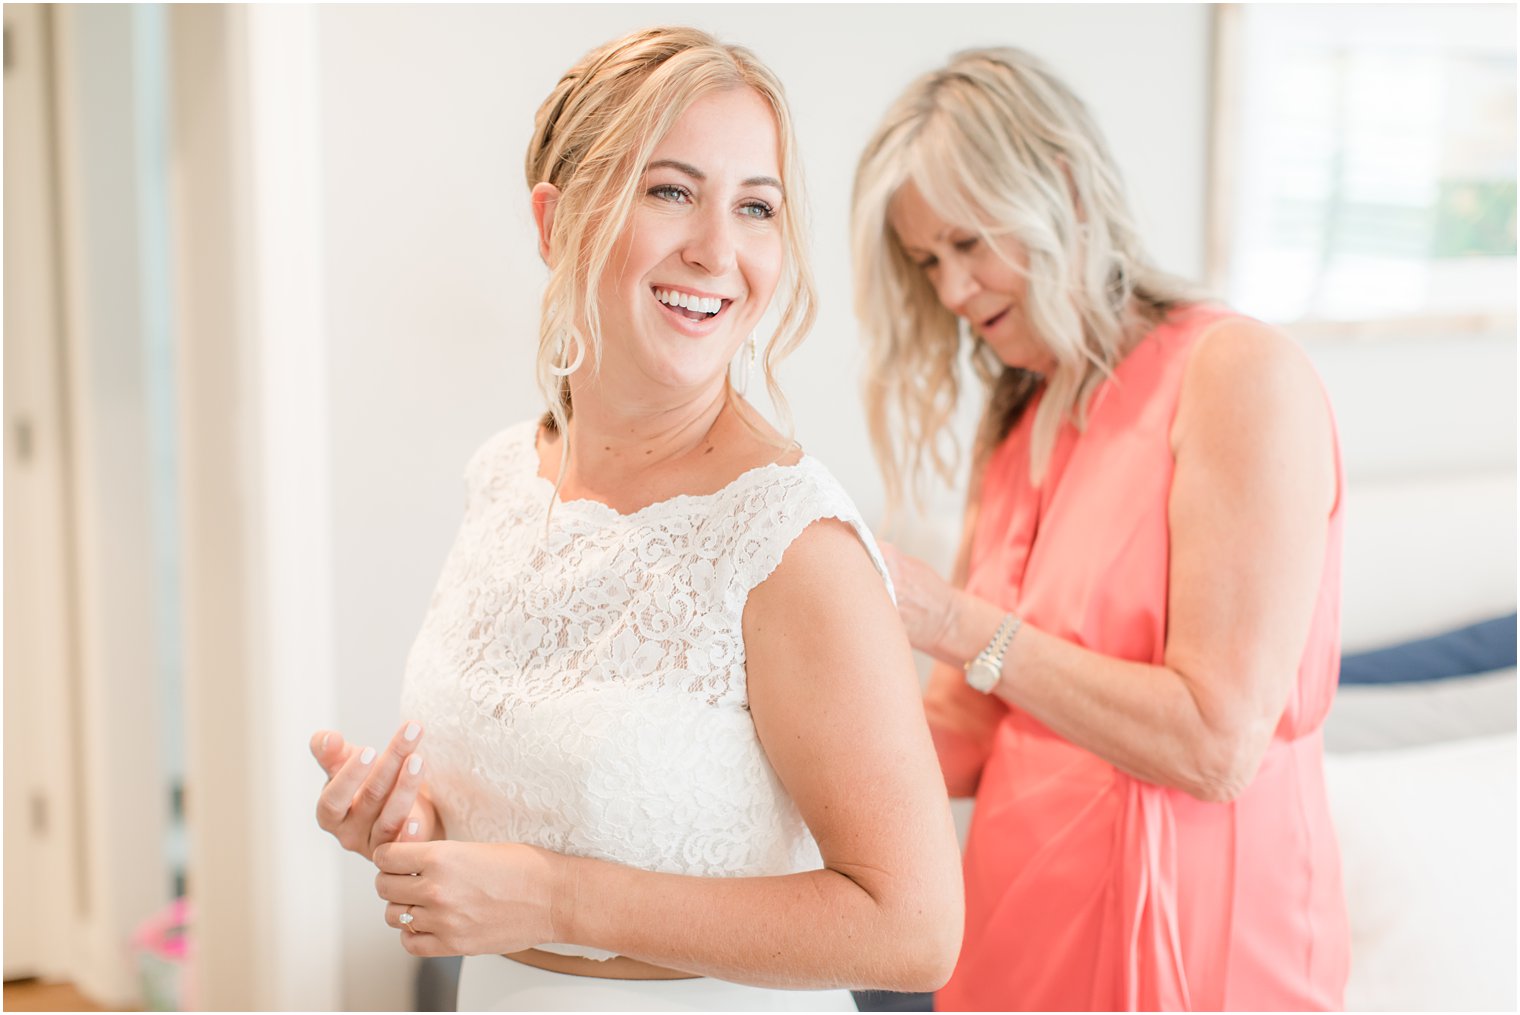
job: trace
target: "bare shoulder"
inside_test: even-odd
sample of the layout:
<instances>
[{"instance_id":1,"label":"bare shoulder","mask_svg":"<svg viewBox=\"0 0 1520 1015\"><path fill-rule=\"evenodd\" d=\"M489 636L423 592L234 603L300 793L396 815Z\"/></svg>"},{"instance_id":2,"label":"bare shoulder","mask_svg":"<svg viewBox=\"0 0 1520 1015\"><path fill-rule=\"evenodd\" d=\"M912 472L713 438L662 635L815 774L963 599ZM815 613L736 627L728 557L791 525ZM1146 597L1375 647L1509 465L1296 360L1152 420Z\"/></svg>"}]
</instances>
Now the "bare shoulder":
<instances>
[{"instance_id":1,"label":"bare shoulder","mask_svg":"<svg viewBox=\"0 0 1520 1015\"><path fill-rule=\"evenodd\" d=\"M1314 366L1299 345L1277 328L1248 318L1229 318L1216 324L1197 340L1185 369L1172 433L1174 450L1196 431L1235 423L1258 426L1290 421L1329 431L1329 415L1325 395Z\"/></svg>"},{"instance_id":2,"label":"bare shoulder","mask_svg":"<svg viewBox=\"0 0 1520 1015\"><path fill-rule=\"evenodd\" d=\"M806 526L788 545L771 573L750 591L743 613L743 631L753 662L785 660L779 669L768 665L751 674L770 673L762 682L751 681L752 694L764 685L784 684L816 670L849 670L852 676L839 678L849 682L864 661L872 661L866 669L877 671L897 654L912 663L903 631L885 581L868 552L861 536L850 523L834 517L824 517Z\"/></svg>"},{"instance_id":3,"label":"bare shoulder","mask_svg":"<svg viewBox=\"0 0 1520 1015\"><path fill-rule=\"evenodd\" d=\"M781 579L778 585L806 585L821 580L834 583L851 573L860 573L879 587L886 588L854 526L840 518L819 518L792 541L768 580ZM764 581L755 591L766 586Z\"/></svg>"},{"instance_id":4,"label":"bare shoulder","mask_svg":"<svg viewBox=\"0 0 1520 1015\"><path fill-rule=\"evenodd\" d=\"M750 601L765 613L776 607L795 608L798 613L817 616L813 611L833 612L836 606L847 607L842 611L848 614L857 596L876 591L885 605L891 608L884 581L873 563L860 535L850 523L834 517L824 517L810 524L789 544L772 574L751 592Z\"/></svg>"},{"instance_id":5,"label":"bare shoulder","mask_svg":"<svg viewBox=\"0 0 1520 1015\"><path fill-rule=\"evenodd\" d=\"M857 533L846 522L826 517L807 526L788 546L781 560L769 576L752 590L745 605L742 623L751 710L769 755L780 771L775 752L806 731L829 730L827 739L837 748L852 741L848 718L857 717L861 700L878 702L872 723L887 728L885 695L897 702L900 717L913 716L921 727L923 721L910 647L895 608ZM799 788L788 781L795 797Z\"/></svg>"},{"instance_id":6,"label":"bare shoulder","mask_svg":"<svg viewBox=\"0 0 1520 1015\"><path fill-rule=\"evenodd\" d=\"M1179 469L1173 491L1195 495L1204 511L1223 504L1221 490L1230 489L1260 505L1286 497L1312 513L1327 512L1339 497L1334 429L1329 401L1309 358L1290 338L1275 328L1245 318L1224 321L1199 338L1186 367L1171 432L1171 446ZM1173 502L1174 513L1191 502L1186 496Z\"/></svg>"}]
</instances>

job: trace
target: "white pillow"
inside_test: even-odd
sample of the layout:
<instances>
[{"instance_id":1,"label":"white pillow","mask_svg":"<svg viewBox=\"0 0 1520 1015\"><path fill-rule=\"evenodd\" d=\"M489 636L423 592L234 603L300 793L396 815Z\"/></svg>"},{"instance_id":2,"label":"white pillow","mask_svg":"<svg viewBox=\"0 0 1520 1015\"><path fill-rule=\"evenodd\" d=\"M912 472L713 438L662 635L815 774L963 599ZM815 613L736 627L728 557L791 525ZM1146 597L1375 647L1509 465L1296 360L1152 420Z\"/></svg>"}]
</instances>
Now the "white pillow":
<instances>
[{"instance_id":1,"label":"white pillow","mask_svg":"<svg viewBox=\"0 0 1520 1015\"><path fill-rule=\"evenodd\" d=\"M1487 673L1442 679L1381 684L1340 684L1324 727L1325 750L1339 753L1377 749L1399 748L1468 738L1497 736L1516 729L1517 687L1515 668Z\"/></svg>"},{"instance_id":2,"label":"white pillow","mask_svg":"<svg viewBox=\"0 0 1520 1015\"><path fill-rule=\"evenodd\" d=\"M1388 750L1326 755L1326 778L1341 849L1350 922L1352 967L1346 995L1347 1010L1515 1010L1516 1002L1516 736L1512 734Z\"/></svg>"}]
</instances>

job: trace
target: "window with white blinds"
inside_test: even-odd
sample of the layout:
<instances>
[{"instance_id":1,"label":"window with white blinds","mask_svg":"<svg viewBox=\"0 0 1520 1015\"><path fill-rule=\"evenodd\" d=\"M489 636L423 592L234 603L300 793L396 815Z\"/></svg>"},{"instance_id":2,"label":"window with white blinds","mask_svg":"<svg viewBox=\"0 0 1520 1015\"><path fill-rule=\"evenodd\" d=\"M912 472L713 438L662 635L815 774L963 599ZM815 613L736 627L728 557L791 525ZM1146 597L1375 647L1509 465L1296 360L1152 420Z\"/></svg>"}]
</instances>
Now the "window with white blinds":
<instances>
[{"instance_id":1,"label":"window with white blinds","mask_svg":"<svg viewBox=\"0 0 1520 1015\"><path fill-rule=\"evenodd\" d=\"M1418 321L1461 330L1514 330L1516 297L1516 74L1514 6L1237 5L1221 11L1217 71L1213 258L1216 283L1241 310L1274 322L1325 328L1387 330Z\"/></svg>"}]
</instances>

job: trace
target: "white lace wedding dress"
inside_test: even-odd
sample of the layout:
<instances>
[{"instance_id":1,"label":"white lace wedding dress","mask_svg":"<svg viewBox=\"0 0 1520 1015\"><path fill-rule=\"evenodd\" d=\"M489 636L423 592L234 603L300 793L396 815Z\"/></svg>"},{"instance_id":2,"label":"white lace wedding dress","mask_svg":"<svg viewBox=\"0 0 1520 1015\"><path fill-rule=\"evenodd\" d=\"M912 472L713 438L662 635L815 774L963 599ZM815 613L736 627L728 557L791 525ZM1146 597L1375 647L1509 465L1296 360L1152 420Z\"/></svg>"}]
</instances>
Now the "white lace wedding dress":
<instances>
[{"instance_id":1,"label":"white lace wedding dress","mask_svg":"<svg viewBox=\"0 0 1520 1015\"><path fill-rule=\"evenodd\" d=\"M817 519L838 518L853 526L886 581L886 570L870 534L844 490L816 459L752 469L711 495L673 497L626 516L590 500L557 502L544 529L553 486L538 475L535 420L495 435L473 456L466 470L468 497L465 517L408 660L402 713L425 724L429 787L451 839L513 841L657 871L707 877L779 875L821 867L817 846L762 750L748 707L742 617L747 595L774 570L791 541ZM460 1007L665 1009L854 1010L847 991L766 991L713 980L619 981L547 973L498 957L466 958L461 980ZM604 959L596 950L553 944L549 950Z\"/></svg>"}]
</instances>

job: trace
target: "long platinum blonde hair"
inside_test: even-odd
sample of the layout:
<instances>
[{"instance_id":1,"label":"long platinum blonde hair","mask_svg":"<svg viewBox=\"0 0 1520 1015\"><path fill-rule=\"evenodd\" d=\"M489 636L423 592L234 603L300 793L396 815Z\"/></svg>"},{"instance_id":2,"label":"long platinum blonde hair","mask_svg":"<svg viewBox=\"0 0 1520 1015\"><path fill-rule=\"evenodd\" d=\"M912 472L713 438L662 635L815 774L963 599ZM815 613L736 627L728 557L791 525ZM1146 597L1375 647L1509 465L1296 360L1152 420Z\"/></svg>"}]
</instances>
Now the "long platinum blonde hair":
<instances>
[{"instance_id":1,"label":"long platinum blonde hair","mask_svg":"<svg viewBox=\"0 0 1520 1015\"><path fill-rule=\"evenodd\" d=\"M1084 427L1091 394L1146 329L1176 305L1204 297L1199 289L1154 267L1142 249L1114 162L1089 112L1075 94L1037 59L1013 48L958 52L945 67L917 78L889 110L861 156L854 185L852 220L856 312L868 346L865 397L873 446L894 505L931 471L951 482L961 454L948 425L961 393L959 358L963 329L904 250L888 219L897 191L911 181L940 218L991 242L1012 237L1028 251L1027 297L1022 309L1056 365L1043 377L1005 366L984 343L972 350L971 365L988 396L973 452L973 485L986 458L1012 427L1037 390L1045 388L1033 422L1031 480L1041 481L1063 423Z\"/></svg>"},{"instance_id":2,"label":"long platinum blonde hair","mask_svg":"<svg viewBox=\"0 0 1520 1015\"><path fill-rule=\"evenodd\" d=\"M547 422L564 435L562 464L568 457L568 421L572 411L567 369L579 352L599 365L602 346L598 294L612 251L641 194L645 168L659 143L691 105L707 94L748 87L765 99L776 117L784 197L779 215L786 260L776 291L783 301L776 331L765 344L763 370L769 395L783 419L789 411L775 378L775 368L801 343L816 315L815 287L807 253L804 186L792 122L779 79L746 48L721 44L705 32L684 26L640 30L592 50L565 74L539 108L524 164L529 189L544 181L559 189L551 240L556 255L543 296L536 376L549 408Z\"/></svg>"}]
</instances>

